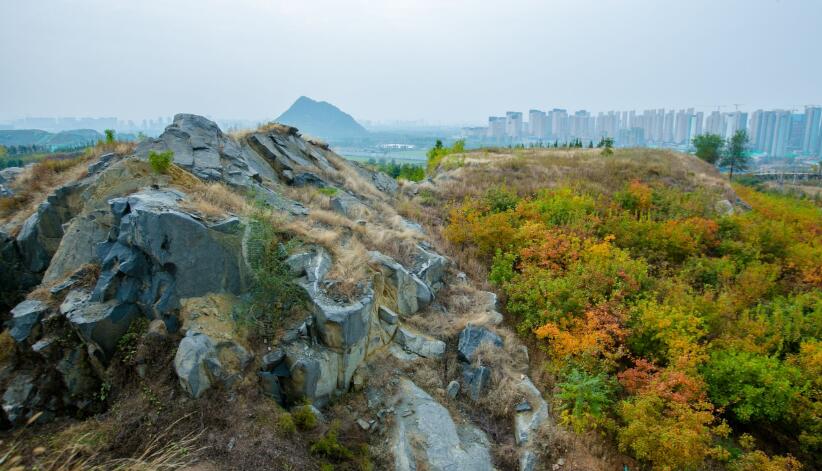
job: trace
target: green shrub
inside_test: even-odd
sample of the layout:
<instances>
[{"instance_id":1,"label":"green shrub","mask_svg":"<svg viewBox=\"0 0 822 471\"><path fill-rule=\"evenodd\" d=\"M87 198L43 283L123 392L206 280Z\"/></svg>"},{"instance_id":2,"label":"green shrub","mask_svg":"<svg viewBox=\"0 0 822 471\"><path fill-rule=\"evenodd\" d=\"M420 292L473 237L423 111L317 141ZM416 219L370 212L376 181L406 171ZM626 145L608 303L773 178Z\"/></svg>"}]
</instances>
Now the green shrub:
<instances>
[{"instance_id":1,"label":"green shrub","mask_svg":"<svg viewBox=\"0 0 822 471\"><path fill-rule=\"evenodd\" d=\"M487 190L485 196L485 201L489 207L490 211L495 213L504 212L516 208L519 198L514 191L510 191L506 186L496 186Z\"/></svg>"},{"instance_id":2,"label":"green shrub","mask_svg":"<svg viewBox=\"0 0 822 471\"><path fill-rule=\"evenodd\" d=\"M607 407L612 403L611 394L612 388L603 374L591 375L584 371L573 369L566 377L564 382L558 384L559 391L556 395L560 402L559 407L563 421L573 426L578 432L594 426L604 417Z\"/></svg>"},{"instance_id":3,"label":"green shrub","mask_svg":"<svg viewBox=\"0 0 822 471\"><path fill-rule=\"evenodd\" d=\"M105 142L108 146L109 145L113 144L115 141L115 131L112 129L106 129L104 130L105 136Z\"/></svg>"},{"instance_id":4,"label":"green shrub","mask_svg":"<svg viewBox=\"0 0 822 471\"><path fill-rule=\"evenodd\" d=\"M331 197L337 194L338 192L337 188L331 187L324 187L319 189L318 188L318 192L326 196Z\"/></svg>"},{"instance_id":5,"label":"green shrub","mask_svg":"<svg viewBox=\"0 0 822 471\"><path fill-rule=\"evenodd\" d=\"M334 421L331 425L328 430L322 438L310 447L311 453L318 456L335 461L350 460L354 458L353 452L343 445L339 443L338 436L339 422Z\"/></svg>"},{"instance_id":6,"label":"green shrub","mask_svg":"<svg viewBox=\"0 0 822 471\"><path fill-rule=\"evenodd\" d=\"M305 293L294 281L285 260L288 255L289 247L281 243L277 234L270 221L260 215L250 221L250 234L247 244L247 249L253 272L253 281L250 291L250 299L235 310L234 319L238 327L247 329L252 333L266 339L272 338L283 319L293 308L303 305L305 301Z\"/></svg>"},{"instance_id":7,"label":"green shrub","mask_svg":"<svg viewBox=\"0 0 822 471\"><path fill-rule=\"evenodd\" d=\"M170 166L173 160L173 151L169 151L161 152L149 151L148 159L151 166L153 170L157 173L163 174L167 173Z\"/></svg>"},{"instance_id":8,"label":"green shrub","mask_svg":"<svg viewBox=\"0 0 822 471\"><path fill-rule=\"evenodd\" d=\"M282 412L277 418L277 427L280 432L285 435L291 435L296 432L297 428L292 414L286 412Z\"/></svg>"},{"instance_id":9,"label":"green shrub","mask_svg":"<svg viewBox=\"0 0 822 471\"><path fill-rule=\"evenodd\" d=\"M296 426L300 431L312 430L317 427L317 419L310 406L308 405L304 405L294 409L291 415Z\"/></svg>"},{"instance_id":10,"label":"green shrub","mask_svg":"<svg viewBox=\"0 0 822 471\"><path fill-rule=\"evenodd\" d=\"M796 372L775 358L763 355L740 351L722 350L713 353L703 372L711 400L715 405L726 408L741 422L760 421L776 421L785 419L791 402L800 392L794 385Z\"/></svg>"}]
</instances>

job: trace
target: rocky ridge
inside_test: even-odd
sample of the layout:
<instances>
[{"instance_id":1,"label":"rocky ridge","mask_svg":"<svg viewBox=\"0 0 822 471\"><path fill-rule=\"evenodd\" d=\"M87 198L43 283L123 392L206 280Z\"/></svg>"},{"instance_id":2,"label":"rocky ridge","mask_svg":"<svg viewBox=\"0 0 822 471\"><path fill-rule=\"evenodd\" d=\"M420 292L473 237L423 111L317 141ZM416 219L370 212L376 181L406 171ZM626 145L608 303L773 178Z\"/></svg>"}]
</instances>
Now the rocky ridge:
<instances>
[{"instance_id":1,"label":"rocky ridge","mask_svg":"<svg viewBox=\"0 0 822 471\"><path fill-rule=\"evenodd\" d=\"M342 159L323 145L304 140L294 127L271 125L237 138L223 134L216 124L200 116L180 114L159 138L143 141L131 155L107 154L89 165L86 176L55 189L24 222L0 225L0 269L5 297L28 291L27 298L13 307L6 323L16 351L1 372L3 423L12 428L34 417L41 423L62 415L90 416L105 407L98 394L112 360L135 333L176 342L172 365L181 390L192 399L253 382L284 408L307 403L322 409L350 391L366 391L371 412L380 420L365 427L390 448L395 469L495 469L491 442L482 429L441 401L477 403L501 382L501 373L475 352L493 349L506 356L516 348L495 332L501 320L494 295L475 290L427 241L420 226L397 215L392 206L398 188L395 180ZM253 292L258 251L253 210L203 211L203 187L212 184L227 188L275 217L282 231L300 242L291 247L281 244L288 273L306 301L300 315L287 318L275 338L261 346L236 327L236 317ZM528 377L520 373L514 380L513 428L520 470L535 469L536 455L531 449L531 433L550 419L547 405ZM407 374L426 362L445 362L449 356L457 357L460 373L446 378L448 392L425 391ZM174 167L165 175L152 172L147 162L151 151L174 151ZM389 392L369 387L369 376L392 361L409 368L390 370ZM426 328L425 319L447 323L458 339L456 351L447 348L455 335ZM458 301L471 307L457 315L448 309ZM344 260L354 253L351 272L363 274L347 276ZM322 208L315 203L320 189L328 196ZM143 376L146 369L137 361L136 371ZM331 244L323 238L335 234Z\"/></svg>"}]
</instances>

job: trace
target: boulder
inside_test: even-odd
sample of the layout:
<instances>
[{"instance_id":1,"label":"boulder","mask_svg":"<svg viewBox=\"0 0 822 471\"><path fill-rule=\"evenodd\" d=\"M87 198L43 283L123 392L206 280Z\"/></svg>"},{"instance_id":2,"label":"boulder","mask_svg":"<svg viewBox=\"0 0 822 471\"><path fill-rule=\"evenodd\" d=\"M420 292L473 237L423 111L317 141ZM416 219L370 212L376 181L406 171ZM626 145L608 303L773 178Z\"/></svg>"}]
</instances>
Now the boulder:
<instances>
[{"instance_id":1,"label":"boulder","mask_svg":"<svg viewBox=\"0 0 822 471\"><path fill-rule=\"evenodd\" d=\"M460 390L460 384L457 380L452 380L448 385L446 389L446 393L449 398L451 399L455 399L458 394Z\"/></svg>"},{"instance_id":2,"label":"boulder","mask_svg":"<svg viewBox=\"0 0 822 471\"><path fill-rule=\"evenodd\" d=\"M330 269L332 264L332 259L326 250L320 246L316 246L294 254L288 257L285 262L289 267L290 272L292 276L297 277L305 276L312 285L312 290L319 290L319 282L322 281Z\"/></svg>"},{"instance_id":3,"label":"boulder","mask_svg":"<svg viewBox=\"0 0 822 471\"><path fill-rule=\"evenodd\" d=\"M723 199L716 202L714 207L717 214L724 216L732 215L734 212L734 206L728 199Z\"/></svg>"},{"instance_id":4,"label":"boulder","mask_svg":"<svg viewBox=\"0 0 822 471\"><path fill-rule=\"evenodd\" d=\"M461 361L471 363L474 359L474 355L476 351L482 344L487 343L499 347L503 347L503 340L497 334L482 326L475 326L470 324L461 331L459 336L458 347L458 357Z\"/></svg>"},{"instance_id":5,"label":"boulder","mask_svg":"<svg viewBox=\"0 0 822 471\"><path fill-rule=\"evenodd\" d=\"M357 198L345 192L340 192L335 196L330 198L330 206L332 210L350 219L357 219L362 217L368 213L368 207Z\"/></svg>"},{"instance_id":6,"label":"boulder","mask_svg":"<svg viewBox=\"0 0 822 471\"><path fill-rule=\"evenodd\" d=\"M233 341L224 341L216 342L206 334L190 330L180 342L174 360L174 367L183 389L193 398L197 398L216 383L229 388L242 376L244 370L250 362L253 356L244 348Z\"/></svg>"},{"instance_id":7,"label":"boulder","mask_svg":"<svg viewBox=\"0 0 822 471\"><path fill-rule=\"evenodd\" d=\"M481 366L474 367L466 365L463 365L463 378L466 385L469 396L473 401L477 401L481 399L487 391L490 386L491 380L491 370L489 367Z\"/></svg>"},{"instance_id":8,"label":"boulder","mask_svg":"<svg viewBox=\"0 0 822 471\"><path fill-rule=\"evenodd\" d=\"M422 357L439 359L443 357L446 347L444 342L415 331L405 326L401 326L397 330L393 340L408 352L413 353Z\"/></svg>"},{"instance_id":9,"label":"boulder","mask_svg":"<svg viewBox=\"0 0 822 471\"><path fill-rule=\"evenodd\" d=\"M413 273L429 286L434 293L438 291L442 285L442 281L448 262L447 258L434 252L431 247L423 243L416 245L416 253L414 257Z\"/></svg>"},{"instance_id":10,"label":"boulder","mask_svg":"<svg viewBox=\"0 0 822 471\"><path fill-rule=\"evenodd\" d=\"M359 298L344 304L337 303L329 299L320 291L314 288L315 284L304 280L301 284L310 297L314 325L323 344L328 347L341 350L347 350L353 347L365 346L371 312L373 307L374 295L370 289Z\"/></svg>"},{"instance_id":11,"label":"boulder","mask_svg":"<svg viewBox=\"0 0 822 471\"><path fill-rule=\"evenodd\" d=\"M16 342L22 342L28 339L32 332L38 325L43 316L49 311L49 307L41 301L32 299L24 301L16 306L11 312L12 317L9 322L10 334Z\"/></svg>"},{"instance_id":12,"label":"boulder","mask_svg":"<svg viewBox=\"0 0 822 471\"><path fill-rule=\"evenodd\" d=\"M3 395L3 400L2 407L7 419L13 424L18 424L22 422L26 419L29 405L29 401L33 395L35 389L33 376L26 372L20 372L14 376L8 385Z\"/></svg>"},{"instance_id":13,"label":"boulder","mask_svg":"<svg viewBox=\"0 0 822 471\"><path fill-rule=\"evenodd\" d=\"M341 368L341 361L340 354L318 345L311 346L303 342L296 342L286 347L286 361L290 375L282 380L288 402L295 403L305 399L321 407L332 398L337 389Z\"/></svg>"},{"instance_id":14,"label":"boulder","mask_svg":"<svg viewBox=\"0 0 822 471\"><path fill-rule=\"evenodd\" d=\"M397 308L399 314L405 316L413 314L429 304L433 299L433 294L430 287L418 277L392 258L376 251L370 251L369 256L371 261L383 274L388 285L396 290Z\"/></svg>"},{"instance_id":15,"label":"boulder","mask_svg":"<svg viewBox=\"0 0 822 471\"><path fill-rule=\"evenodd\" d=\"M411 471L423 468L432 471L470 470L475 471L490 471L494 469L489 450L489 442L482 431L470 424L456 425L448 410L408 379L402 378L399 384L399 391L395 408L398 412L394 425L392 449L395 459L395 470L400 471Z\"/></svg>"},{"instance_id":16,"label":"boulder","mask_svg":"<svg viewBox=\"0 0 822 471\"><path fill-rule=\"evenodd\" d=\"M60 308L61 313L66 316L69 322L83 340L94 347L103 354L103 359L109 359L113 356L119 340L128 330L132 322L140 316L140 311L137 305L132 303L119 304L115 299L107 302L96 302L91 300L91 294L76 290L69 293Z\"/></svg>"}]
</instances>

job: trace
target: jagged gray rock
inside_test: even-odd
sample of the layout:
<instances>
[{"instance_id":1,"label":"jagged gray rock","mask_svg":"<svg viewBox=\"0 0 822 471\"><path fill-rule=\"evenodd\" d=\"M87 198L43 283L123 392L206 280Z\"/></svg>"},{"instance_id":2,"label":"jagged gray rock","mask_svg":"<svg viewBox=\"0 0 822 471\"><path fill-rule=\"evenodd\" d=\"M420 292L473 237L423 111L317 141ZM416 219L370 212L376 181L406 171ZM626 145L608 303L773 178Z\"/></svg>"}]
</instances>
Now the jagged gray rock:
<instances>
[{"instance_id":1,"label":"jagged gray rock","mask_svg":"<svg viewBox=\"0 0 822 471\"><path fill-rule=\"evenodd\" d=\"M488 390L491 380L491 368L484 366L480 366L474 367L466 365L463 365L463 379L467 387L469 397L474 401L479 401Z\"/></svg>"},{"instance_id":2,"label":"jagged gray rock","mask_svg":"<svg viewBox=\"0 0 822 471\"><path fill-rule=\"evenodd\" d=\"M76 182L64 186L54 191L23 224L17 239L17 244L21 253L24 265L29 272L40 273L46 270L63 237L63 225L76 215L81 204L78 200L81 192L87 186L87 182Z\"/></svg>"},{"instance_id":3,"label":"jagged gray rock","mask_svg":"<svg viewBox=\"0 0 822 471\"><path fill-rule=\"evenodd\" d=\"M535 469L537 462L537 457L533 450L532 438L537 429L550 419L548 405L537 388L527 376L523 376L520 382L516 384L516 389L525 397L528 407L516 408L514 423L515 443L522 448L520 455L520 469L526 471Z\"/></svg>"},{"instance_id":4,"label":"jagged gray rock","mask_svg":"<svg viewBox=\"0 0 822 471\"><path fill-rule=\"evenodd\" d=\"M472 362L476 351L484 342L499 347L503 347L503 340L497 334L482 326L469 325L460 332L458 343L458 356L461 361L466 362Z\"/></svg>"},{"instance_id":5,"label":"jagged gray rock","mask_svg":"<svg viewBox=\"0 0 822 471\"><path fill-rule=\"evenodd\" d=\"M12 317L9 321L10 334L16 342L22 342L28 339L33 330L37 327L44 314L48 313L49 307L40 300L31 300L26 300L17 305L11 312Z\"/></svg>"},{"instance_id":6,"label":"jagged gray rock","mask_svg":"<svg viewBox=\"0 0 822 471\"><path fill-rule=\"evenodd\" d=\"M119 304L116 300L105 302L94 302L90 293L80 290L72 290L66 297L59 310L67 319L84 341L93 346L102 354L104 359L109 359L114 354L119 340L128 330L132 322L140 316L140 311L137 305L130 303Z\"/></svg>"},{"instance_id":7,"label":"jagged gray rock","mask_svg":"<svg viewBox=\"0 0 822 471\"><path fill-rule=\"evenodd\" d=\"M445 354L446 346L444 342L415 331L407 327L402 326L397 329L394 339L395 342L408 352L413 353L422 357L439 359Z\"/></svg>"},{"instance_id":8,"label":"jagged gray rock","mask_svg":"<svg viewBox=\"0 0 822 471\"><path fill-rule=\"evenodd\" d=\"M3 395L3 402L2 407L8 420L13 424L20 424L26 417L28 403L33 394L35 389L33 376L27 372L20 372L14 376L8 385Z\"/></svg>"},{"instance_id":9,"label":"jagged gray rock","mask_svg":"<svg viewBox=\"0 0 822 471\"><path fill-rule=\"evenodd\" d=\"M395 459L395 470L400 471L410 471L418 469L418 460L425 460L421 464L431 471L471 470L476 471L490 471L494 469L489 452L489 443L483 432L470 424L456 425L450 415L448 410L408 379L400 378L396 409L398 413L395 422L392 447Z\"/></svg>"}]
</instances>

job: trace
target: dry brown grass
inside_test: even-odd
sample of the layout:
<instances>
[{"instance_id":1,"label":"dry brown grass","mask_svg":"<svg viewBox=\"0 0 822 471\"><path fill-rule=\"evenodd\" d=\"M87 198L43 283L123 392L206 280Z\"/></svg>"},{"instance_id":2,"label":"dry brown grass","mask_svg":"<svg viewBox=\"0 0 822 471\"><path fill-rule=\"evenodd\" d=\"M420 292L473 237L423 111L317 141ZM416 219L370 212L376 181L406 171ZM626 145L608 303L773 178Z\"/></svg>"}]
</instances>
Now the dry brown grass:
<instances>
[{"instance_id":1,"label":"dry brown grass","mask_svg":"<svg viewBox=\"0 0 822 471\"><path fill-rule=\"evenodd\" d=\"M92 160L86 156L68 159L46 159L24 169L17 179L12 183L11 188L16 192L12 198L0 198L0 222L7 222L11 220L23 221L35 211L37 206L50 193L57 188L70 182L78 180L87 175L87 164Z\"/></svg>"},{"instance_id":2,"label":"dry brown grass","mask_svg":"<svg viewBox=\"0 0 822 471\"><path fill-rule=\"evenodd\" d=\"M227 214L242 215L248 215L251 211L251 207L246 199L242 196L238 194L222 183L203 183L198 181L195 185L187 190L188 199L183 202L182 206L188 209L193 210L201 214L208 219L217 219L223 217Z\"/></svg>"},{"instance_id":3,"label":"dry brown grass","mask_svg":"<svg viewBox=\"0 0 822 471\"><path fill-rule=\"evenodd\" d=\"M567 184L583 187L593 193L611 193L623 189L625 184L635 179L672 185L688 190L701 186L723 193L732 194L729 185L714 167L693 156L667 150L647 149L617 149L612 156L602 156L597 149L528 149L497 152L480 151L466 154L465 165L458 169L438 175L434 190L443 201L461 201L467 197L481 197L489 187L504 186L522 196L533 194L541 189Z\"/></svg>"},{"instance_id":4,"label":"dry brown grass","mask_svg":"<svg viewBox=\"0 0 822 471\"><path fill-rule=\"evenodd\" d=\"M357 240L352 237L344 247L339 247L332 252L334 256L334 262L327 278L339 281L333 287L333 291L337 294L351 298L360 292L360 283L369 276L369 270L367 264L368 257L366 248Z\"/></svg>"}]
</instances>

